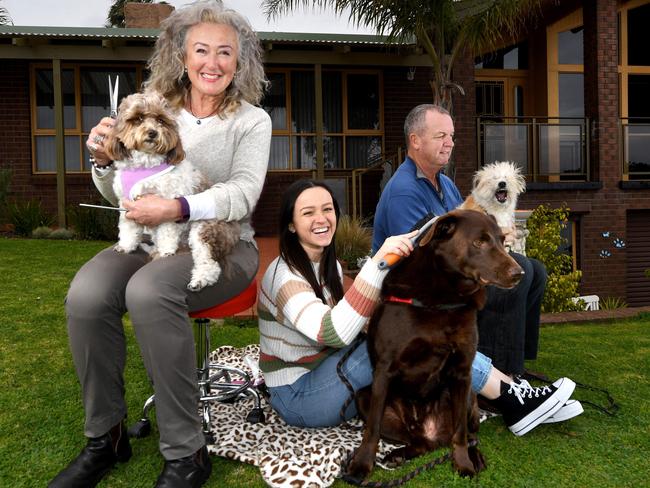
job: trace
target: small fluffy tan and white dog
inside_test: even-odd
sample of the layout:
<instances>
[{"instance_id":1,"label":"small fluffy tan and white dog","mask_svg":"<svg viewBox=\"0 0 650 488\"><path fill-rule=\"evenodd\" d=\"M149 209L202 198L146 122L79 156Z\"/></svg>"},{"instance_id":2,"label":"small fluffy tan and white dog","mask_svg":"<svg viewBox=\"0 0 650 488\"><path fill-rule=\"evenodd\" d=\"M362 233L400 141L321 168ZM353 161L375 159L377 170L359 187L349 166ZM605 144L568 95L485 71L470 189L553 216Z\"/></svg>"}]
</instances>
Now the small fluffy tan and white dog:
<instances>
[{"instance_id":1,"label":"small fluffy tan and white dog","mask_svg":"<svg viewBox=\"0 0 650 488\"><path fill-rule=\"evenodd\" d=\"M471 193L459 208L469 210L476 210L494 216L506 237L506 247L512 247L516 239L515 214L519 195L523 193L526 187L524 178L519 167L512 162L496 162L485 166L474 174Z\"/></svg>"},{"instance_id":2,"label":"small fluffy tan and white dog","mask_svg":"<svg viewBox=\"0 0 650 488\"><path fill-rule=\"evenodd\" d=\"M203 176L185 157L173 112L164 98L154 92L131 94L120 103L115 127L105 142L106 153L114 160L115 170L113 189L117 198L135 200L147 194L154 194L164 198L175 198L200 192L208 186ZM153 259L173 255L179 250L179 246L187 238L193 259L193 267L188 289L196 291L215 283L221 274L225 256L231 252L239 238L240 231L238 223L215 220L204 220L185 223L165 222L150 228L125 217L125 212L121 212L119 220L119 240L115 247L116 252L129 253L135 251L142 242L143 234L149 234L153 243L153 248L148 250Z\"/></svg>"}]
</instances>

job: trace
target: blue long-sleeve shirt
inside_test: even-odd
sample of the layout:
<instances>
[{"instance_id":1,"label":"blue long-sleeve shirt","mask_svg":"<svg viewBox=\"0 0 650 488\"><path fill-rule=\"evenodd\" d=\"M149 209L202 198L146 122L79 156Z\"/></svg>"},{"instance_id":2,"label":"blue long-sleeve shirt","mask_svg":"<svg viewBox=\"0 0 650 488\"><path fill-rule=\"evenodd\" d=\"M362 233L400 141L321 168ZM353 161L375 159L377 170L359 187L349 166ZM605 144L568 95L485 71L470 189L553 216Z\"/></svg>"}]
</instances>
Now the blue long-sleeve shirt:
<instances>
[{"instance_id":1,"label":"blue long-sleeve shirt","mask_svg":"<svg viewBox=\"0 0 650 488\"><path fill-rule=\"evenodd\" d=\"M438 172L438 182L441 189L440 195L436 190L433 185L410 158L406 157L404 163L399 167L382 192L375 214L374 222L372 252L376 252L383 243L387 237L406 233L423 217L429 213L439 216L451 211L461 204L463 200L459 191L451 179Z\"/></svg>"}]
</instances>

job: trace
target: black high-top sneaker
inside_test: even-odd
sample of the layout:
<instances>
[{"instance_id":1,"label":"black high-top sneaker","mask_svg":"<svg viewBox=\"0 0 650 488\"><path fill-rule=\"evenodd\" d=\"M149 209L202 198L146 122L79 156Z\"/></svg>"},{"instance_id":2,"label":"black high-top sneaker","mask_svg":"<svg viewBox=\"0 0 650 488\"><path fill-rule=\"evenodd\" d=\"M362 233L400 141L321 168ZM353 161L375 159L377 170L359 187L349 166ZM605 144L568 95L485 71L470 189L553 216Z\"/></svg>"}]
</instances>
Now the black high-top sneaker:
<instances>
[{"instance_id":1,"label":"black high-top sneaker","mask_svg":"<svg viewBox=\"0 0 650 488\"><path fill-rule=\"evenodd\" d=\"M493 400L488 400L488 403L495 407L502 413L504 421L510 430L517 436L522 436L549 418L565 404L575 389L575 383L567 378L561 378L553 384L541 387L533 387L527 382L514 382L510 384L501 382L501 395Z\"/></svg>"}]
</instances>

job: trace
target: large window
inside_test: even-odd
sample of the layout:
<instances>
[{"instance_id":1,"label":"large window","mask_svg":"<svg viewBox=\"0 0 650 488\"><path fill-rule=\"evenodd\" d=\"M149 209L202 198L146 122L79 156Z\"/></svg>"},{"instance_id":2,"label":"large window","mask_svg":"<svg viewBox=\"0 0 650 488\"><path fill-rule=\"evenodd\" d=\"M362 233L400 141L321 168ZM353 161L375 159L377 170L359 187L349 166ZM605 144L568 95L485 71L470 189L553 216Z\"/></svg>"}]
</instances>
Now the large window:
<instances>
[{"instance_id":1,"label":"large window","mask_svg":"<svg viewBox=\"0 0 650 488\"><path fill-rule=\"evenodd\" d=\"M322 70L322 83L324 163L326 169L357 168L366 166L381 156L383 144L383 105L380 73L375 71L338 71ZM271 117L273 124L273 134L269 170L315 169L317 164L316 151L316 98L314 70L268 70L267 75L272 85L263 102L264 107Z\"/></svg>"},{"instance_id":2,"label":"large window","mask_svg":"<svg viewBox=\"0 0 650 488\"><path fill-rule=\"evenodd\" d=\"M650 4L646 4L628 10L626 15L627 25L626 34L627 32L627 64L637 66L650 66L650 51L647 47L648 27L650 20Z\"/></svg>"},{"instance_id":3,"label":"large window","mask_svg":"<svg viewBox=\"0 0 650 488\"><path fill-rule=\"evenodd\" d=\"M89 171L88 154L85 141L91 128L104 116L109 114L109 98L108 75L114 80L119 75L119 98L137 91L141 81L141 67L103 67L79 65L63 65L62 70L62 84L64 109L65 151L66 171L71 173ZM38 173L52 173L56 171L54 97L52 67L45 65L33 65L32 70L32 102L33 172Z\"/></svg>"},{"instance_id":4,"label":"large window","mask_svg":"<svg viewBox=\"0 0 650 488\"><path fill-rule=\"evenodd\" d=\"M620 54L619 59L620 99L622 146L622 180L650 180L650 52L647 48L647 24L650 20L650 2L646 0L630 0L619 7L619 40Z\"/></svg>"}]
</instances>

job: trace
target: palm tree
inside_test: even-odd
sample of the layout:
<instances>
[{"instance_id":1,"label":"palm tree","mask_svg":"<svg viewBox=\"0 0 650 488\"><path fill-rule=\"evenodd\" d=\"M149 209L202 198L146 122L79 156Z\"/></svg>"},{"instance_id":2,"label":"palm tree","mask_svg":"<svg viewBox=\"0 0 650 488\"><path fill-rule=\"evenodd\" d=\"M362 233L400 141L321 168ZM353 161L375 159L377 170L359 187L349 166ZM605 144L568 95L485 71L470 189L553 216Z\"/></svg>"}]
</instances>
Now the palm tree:
<instances>
[{"instance_id":1,"label":"palm tree","mask_svg":"<svg viewBox=\"0 0 650 488\"><path fill-rule=\"evenodd\" d=\"M5 7L0 7L0 25L14 24L13 23L11 17L8 11Z\"/></svg>"},{"instance_id":2,"label":"palm tree","mask_svg":"<svg viewBox=\"0 0 650 488\"><path fill-rule=\"evenodd\" d=\"M411 42L414 38L432 61L432 78L430 82L434 102L451 109L451 97L453 89L464 95L463 88L451 81L452 69L459 56L467 50L473 55L493 50L499 42L515 38L532 14L538 12L542 0L312 0L264 0L266 18L275 18L300 6L331 7L338 16L348 8L353 25L375 28L379 35L388 34L388 41Z\"/></svg>"}]
</instances>

